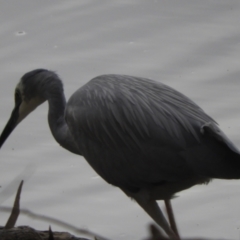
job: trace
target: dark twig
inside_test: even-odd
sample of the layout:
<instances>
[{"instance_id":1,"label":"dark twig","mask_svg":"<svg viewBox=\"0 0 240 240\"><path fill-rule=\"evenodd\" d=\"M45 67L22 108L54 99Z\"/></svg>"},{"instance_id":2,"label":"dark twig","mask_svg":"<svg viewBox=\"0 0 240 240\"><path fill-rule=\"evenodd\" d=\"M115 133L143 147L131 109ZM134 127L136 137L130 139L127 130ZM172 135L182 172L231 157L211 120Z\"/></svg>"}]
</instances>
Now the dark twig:
<instances>
[{"instance_id":1,"label":"dark twig","mask_svg":"<svg viewBox=\"0 0 240 240\"><path fill-rule=\"evenodd\" d=\"M49 240L54 240L53 231L52 233L51 226L49 226Z\"/></svg>"},{"instance_id":2,"label":"dark twig","mask_svg":"<svg viewBox=\"0 0 240 240\"><path fill-rule=\"evenodd\" d=\"M61 226L67 229L76 233L77 234L82 234L91 237L95 237L99 240L108 240L107 238L103 237L100 235L90 231L84 229L78 228L74 226L63 221L59 220L55 218L50 217L38 214L26 209L21 209L21 214L23 214L31 218L36 219L54 224ZM7 212L11 211L11 208L7 207L0 207L0 211Z\"/></svg>"},{"instance_id":3,"label":"dark twig","mask_svg":"<svg viewBox=\"0 0 240 240\"><path fill-rule=\"evenodd\" d=\"M23 180L22 180L18 188L18 189L15 199L14 204L12 209L11 214L5 226L5 229L9 229L14 227L18 218L20 211L20 197L23 184Z\"/></svg>"}]
</instances>

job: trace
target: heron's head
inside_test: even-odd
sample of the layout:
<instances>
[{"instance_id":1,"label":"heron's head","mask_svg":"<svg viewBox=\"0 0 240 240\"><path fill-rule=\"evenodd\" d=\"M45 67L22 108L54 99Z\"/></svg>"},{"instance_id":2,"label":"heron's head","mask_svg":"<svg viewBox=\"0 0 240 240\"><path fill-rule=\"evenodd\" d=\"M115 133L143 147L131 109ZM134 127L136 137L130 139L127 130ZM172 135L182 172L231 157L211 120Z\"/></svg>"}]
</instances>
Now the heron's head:
<instances>
[{"instance_id":1,"label":"heron's head","mask_svg":"<svg viewBox=\"0 0 240 240\"><path fill-rule=\"evenodd\" d=\"M16 87L15 92L15 105L9 120L6 125L0 137L0 148L11 133L18 124L31 112L38 106L44 102L47 98L45 88L47 88L47 83L49 79L51 80L52 78L57 76L55 73L44 69L38 69L27 73L23 75Z\"/></svg>"}]
</instances>

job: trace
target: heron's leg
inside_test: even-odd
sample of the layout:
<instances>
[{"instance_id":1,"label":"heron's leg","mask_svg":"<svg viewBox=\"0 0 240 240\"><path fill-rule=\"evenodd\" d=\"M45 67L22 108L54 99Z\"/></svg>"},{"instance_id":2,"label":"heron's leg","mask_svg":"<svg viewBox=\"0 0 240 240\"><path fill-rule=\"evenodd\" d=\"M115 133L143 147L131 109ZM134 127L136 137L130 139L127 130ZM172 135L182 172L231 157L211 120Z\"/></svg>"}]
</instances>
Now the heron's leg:
<instances>
[{"instance_id":1,"label":"heron's leg","mask_svg":"<svg viewBox=\"0 0 240 240\"><path fill-rule=\"evenodd\" d=\"M168 236L173 238L174 239L179 239L170 227L161 210L156 201L154 200L149 199L146 193L142 191L141 191L137 193L133 193L126 191L123 189L122 189L128 196L134 199L157 224L165 231Z\"/></svg>"},{"instance_id":2,"label":"heron's leg","mask_svg":"<svg viewBox=\"0 0 240 240\"><path fill-rule=\"evenodd\" d=\"M179 239L180 239L180 237L177 227L173 211L170 199L166 199L165 201L164 199L165 204L168 217L170 225L171 228Z\"/></svg>"}]
</instances>

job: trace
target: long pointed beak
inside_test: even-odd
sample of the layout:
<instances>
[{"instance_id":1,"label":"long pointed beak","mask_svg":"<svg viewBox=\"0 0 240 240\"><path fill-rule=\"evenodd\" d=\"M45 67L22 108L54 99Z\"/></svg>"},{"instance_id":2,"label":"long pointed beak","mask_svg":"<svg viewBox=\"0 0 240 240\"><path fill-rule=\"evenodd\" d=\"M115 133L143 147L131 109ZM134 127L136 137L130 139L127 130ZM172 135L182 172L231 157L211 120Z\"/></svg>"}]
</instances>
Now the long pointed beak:
<instances>
[{"instance_id":1,"label":"long pointed beak","mask_svg":"<svg viewBox=\"0 0 240 240\"><path fill-rule=\"evenodd\" d=\"M19 106L21 105L17 105L13 110L11 116L4 129L2 132L2 133L0 137L0 149L8 137L17 125L18 124L19 114Z\"/></svg>"}]
</instances>

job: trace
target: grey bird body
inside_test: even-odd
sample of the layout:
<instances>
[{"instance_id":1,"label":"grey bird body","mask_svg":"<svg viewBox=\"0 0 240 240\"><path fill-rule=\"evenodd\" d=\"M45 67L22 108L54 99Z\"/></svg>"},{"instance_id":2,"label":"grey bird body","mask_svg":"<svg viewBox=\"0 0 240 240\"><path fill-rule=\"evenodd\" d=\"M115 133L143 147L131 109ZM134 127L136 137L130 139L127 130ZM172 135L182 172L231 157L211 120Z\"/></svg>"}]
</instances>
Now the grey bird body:
<instances>
[{"instance_id":1,"label":"grey bird body","mask_svg":"<svg viewBox=\"0 0 240 240\"><path fill-rule=\"evenodd\" d=\"M67 123L82 154L93 168L108 182L114 185L134 191L166 182L176 182L197 176L209 178L239 178L240 170L230 166L231 159L226 158L231 155L232 149L226 144L231 141L225 137L225 143L210 135L201 131L202 127L207 123L214 125L216 131L220 131L215 122L194 103L189 99L180 93L165 85L146 79L120 75L104 75L95 78L74 93L68 102L65 114Z\"/></svg>"},{"instance_id":2,"label":"grey bird body","mask_svg":"<svg viewBox=\"0 0 240 240\"><path fill-rule=\"evenodd\" d=\"M104 75L96 77L80 88L73 94L67 103L64 96L62 84L58 76L53 72L42 69L37 69L24 75L16 88L15 107L10 120L0 138L0 147L17 124L30 112L45 100L49 101L49 112L48 117L49 125L53 135L60 145L72 152L83 156L99 175L109 183L121 188L126 194L132 197L144 208L147 213L169 233L169 229L161 222L160 209L157 210L155 199L169 199L177 192L197 184L209 182L211 178L240 179L240 155L238 150L219 128L215 121L191 100L182 94L164 84L143 78L120 75Z\"/></svg>"}]
</instances>

